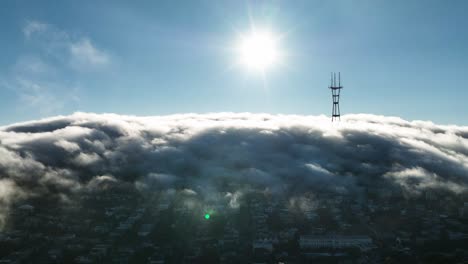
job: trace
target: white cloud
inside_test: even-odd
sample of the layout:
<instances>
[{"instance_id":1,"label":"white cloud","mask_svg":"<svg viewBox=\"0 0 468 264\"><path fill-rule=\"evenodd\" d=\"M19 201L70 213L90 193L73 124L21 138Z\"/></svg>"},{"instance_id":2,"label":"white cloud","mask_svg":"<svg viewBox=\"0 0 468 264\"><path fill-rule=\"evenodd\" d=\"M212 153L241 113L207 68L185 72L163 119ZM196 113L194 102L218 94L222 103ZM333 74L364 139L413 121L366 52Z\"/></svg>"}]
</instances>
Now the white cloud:
<instances>
[{"instance_id":1,"label":"white cloud","mask_svg":"<svg viewBox=\"0 0 468 264\"><path fill-rule=\"evenodd\" d=\"M100 159L99 155L95 153L79 153L77 157L74 159L74 163L80 166L86 167L98 162Z\"/></svg>"},{"instance_id":2,"label":"white cloud","mask_svg":"<svg viewBox=\"0 0 468 264\"><path fill-rule=\"evenodd\" d=\"M80 149L79 145L73 142L70 142L66 140L62 139L60 139L54 143L54 145L62 148L68 152L72 153L80 150Z\"/></svg>"},{"instance_id":3,"label":"white cloud","mask_svg":"<svg viewBox=\"0 0 468 264\"><path fill-rule=\"evenodd\" d=\"M119 182L118 181L116 178L111 175L99 175L101 176L96 176L91 179L86 185L87 189L94 191L99 190L106 189L115 184Z\"/></svg>"},{"instance_id":4,"label":"white cloud","mask_svg":"<svg viewBox=\"0 0 468 264\"><path fill-rule=\"evenodd\" d=\"M423 190L430 188L436 188L449 190L454 192L459 193L465 190L466 186L451 181L447 181L440 177L436 174L428 171L423 168L419 167L415 167L413 168L406 168L398 171L388 172L383 176L393 180L404 188L408 191L414 193L419 193Z\"/></svg>"},{"instance_id":5,"label":"white cloud","mask_svg":"<svg viewBox=\"0 0 468 264\"><path fill-rule=\"evenodd\" d=\"M40 76L55 74L56 70L53 66L47 63L42 59L38 56L30 55L23 55L18 58L15 65L13 67L13 73L18 76L24 76L28 75L32 77L42 77Z\"/></svg>"},{"instance_id":6,"label":"white cloud","mask_svg":"<svg viewBox=\"0 0 468 264\"><path fill-rule=\"evenodd\" d=\"M23 26L23 31L24 35L28 38L32 35L36 33L41 33L46 31L49 29L49 25L45 23L39 22L41 21L37 21L31 20L33 21L27 21L24 27Z\"/></svg>"},{"instance_id":7,"label":"white cloud","mask_svg":"<svg viewBox=\"0 0 468 264\"><path fill-rule=\"evenodd\" d=\"M233 193L228 192L225 197L229 199L229 203L228 203L231 208L239 208L240 204L240 201L239 201L243 194L241 191L236 191Z\"/></svg>"},{"instance_id":8,"label":"white cloud","mask_svg":"<svg viewBox=\"0 0 468 264\"><path fill-rule=\"evenodd\" d=\"M88 38L84 38L80 40L72 43L71 43L69 47L71 55L71 60L72 66L78 69L88 69L89 67L96 68L101 68L108 65L110 61L109 55L105 52L96 48Z\"/></svg>"},{"instance_id":9,"label":"white cloud","mask_svg":"<svg viewBox=\"0 0 468 264\"><path fill-rule=\"evenodd\" d=\"M102 49L98 49L89 36L77 36L53 25L38 21L28 21L23 28L23 32L29 43L36 46L40 55L42 53L47 55L47 57L54 57L56 62L67 63L75 70L84 70L88 71L93 70L100 69L110 64L111 60L109 53ZM62 67L68 65L60 65Z\"/></svg>"},{"instance_id":10,"label":"white cloud","mask_svg":"<svg viewBox=\"0 0 468 264\"><path fill-rule=\"evenodd\" d=\"M317 164L307 163L309 164L305 164L306 167L313 171L327 175L331 175L332 173L326 169Z\"/></svg>"},{"instance_id":11,"label":"white cloud","mask_svg":"<svg viewBox=\"0 0 468 264\"><path fill-rule=\"evenodd\" d=\"M17 94L20 101L20 107L25 108L35 109L39 111L43 115L50 115L55 113L64 107L64 103L66 102L65 98L57 98L57 95L48 88L48 87L38 83L34 80L32 80L21 78L17 78L15 83L13 84L16 89Z\"/></svg>"},{"instance_id":12,"label":"white cloud","mask_svg":"<svg viewBox=\"0 0 468 264\"><path fill-rule=\"evenodd\" d=\"M8 220L9 211L11 204L15 199L24 198L25 194L23 192L16 184L13 180L9 179L0 179L0 229L2 231Z\"/></svg>"},{"instance_id":13,"label":"white cloud","mask_svg":"<svg viewBox=\"0 0 468 264\"><path fill-rule=\"evenodd\" d=\"M78 35L42 21L30 20L24 24L22 31L29 47L28 51L19 55L15 63L11 65L10 70L0 78L0 87L9 89L17 93L18 107L18 112L31 111L42 116L55 114L62 112L64 108L73 108L78 106L80 102L81 79L80 74L103 70L111 65L112 59L108 51L98 47L89 36Z\"/></svg>"}]
</instances>

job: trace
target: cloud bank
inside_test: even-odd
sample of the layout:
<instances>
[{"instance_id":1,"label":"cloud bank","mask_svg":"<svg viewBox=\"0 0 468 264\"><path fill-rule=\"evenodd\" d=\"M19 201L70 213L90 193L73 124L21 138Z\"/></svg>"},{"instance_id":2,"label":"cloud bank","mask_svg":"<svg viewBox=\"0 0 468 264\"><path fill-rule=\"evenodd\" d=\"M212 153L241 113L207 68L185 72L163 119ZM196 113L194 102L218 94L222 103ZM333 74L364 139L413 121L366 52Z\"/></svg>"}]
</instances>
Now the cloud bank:
<instances>
[{"instance_id":1,"label":"cloud bank","mask_svg":"<svg viewBox=\"0 0 468 264\"><path fill-rule=\"evenodd\" d=\"M468 127L436 125L430 122L417 121L409 122L399 118L370 115L345 115L340 123L333 123L325 116L276 115L240 113L188 114L148 117L125 116L109 114L76 113L69 116L61 116L35 121L16 124L0 128L0 215L3 219L11 204L32 197L50 196L59 200L67 200L80 192L98 191L109 186L122 184L143 192L171 189L178 189L195 195L199 192L219 191L230 199L230 204L236 204L247 186L280 195L290 195L318 190L342 191L359 194L363 187L394 190L403 194L418 195L428 189L437 189L455 193L466 192L468 180Z\"/></svg>"}]
</instances>

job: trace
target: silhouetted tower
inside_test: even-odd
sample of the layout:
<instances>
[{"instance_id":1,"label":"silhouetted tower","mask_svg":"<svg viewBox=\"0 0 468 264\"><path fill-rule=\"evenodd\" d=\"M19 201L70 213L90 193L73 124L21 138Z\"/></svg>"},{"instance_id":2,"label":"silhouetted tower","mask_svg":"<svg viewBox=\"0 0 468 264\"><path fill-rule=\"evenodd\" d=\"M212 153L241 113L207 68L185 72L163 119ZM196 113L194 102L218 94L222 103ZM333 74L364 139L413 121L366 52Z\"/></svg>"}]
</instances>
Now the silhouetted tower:
<instances>
[{"instance_id":1,"label":"silhouetted tower","mask_svg":"<svg viewBox=\"0 0 468 264\"><path fill-rule=\"evenodd\" d=\"M338 84L337 86L336 73L331 73L331 85L328 87L331 89L332 93L333 104L332 109L332 122L337 119L340 120L340 109L339 105L340 91L343 87L342 85L341 87L341 83L340 72L338 75Z\"/></svg>"}]
</instances>

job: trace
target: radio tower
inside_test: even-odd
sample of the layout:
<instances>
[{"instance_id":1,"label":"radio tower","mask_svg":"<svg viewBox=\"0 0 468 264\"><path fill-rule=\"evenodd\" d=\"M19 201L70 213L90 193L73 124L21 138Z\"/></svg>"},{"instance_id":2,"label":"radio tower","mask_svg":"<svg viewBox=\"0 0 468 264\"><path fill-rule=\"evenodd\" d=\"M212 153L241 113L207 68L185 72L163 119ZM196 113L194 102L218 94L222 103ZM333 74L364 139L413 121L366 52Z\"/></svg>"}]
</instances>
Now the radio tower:
<instances>
[{"instance_id":1,"label":"radio tower","mask_svg":"<svg viewBox=\"0 0 468 264\"><path fill-rule=\"evenodd\" d=\"M332 122L337 119L340 120L340 110L339 103L340 91L343 87L341 86L341 82L340 73L339 71L338 78L338 85L337 87L336 78L336 73L331 73L331 85L328 87L331 89L332 93L333 104L332 109Z\"/></svg>"}]
</instances>

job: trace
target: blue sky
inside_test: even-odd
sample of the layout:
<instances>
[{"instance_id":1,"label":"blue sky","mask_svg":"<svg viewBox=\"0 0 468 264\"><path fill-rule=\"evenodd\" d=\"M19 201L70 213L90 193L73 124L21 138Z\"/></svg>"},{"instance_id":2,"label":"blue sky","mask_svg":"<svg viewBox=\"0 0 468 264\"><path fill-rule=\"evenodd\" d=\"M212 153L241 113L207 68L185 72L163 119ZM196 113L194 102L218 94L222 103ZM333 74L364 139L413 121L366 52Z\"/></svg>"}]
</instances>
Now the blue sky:
<instances>
[{"instance_id":1,"label":"blue sky","mask_svg":"<svg viewBox=\"0 0 468 264\"><path fill-rule=\"evenodd\" d=\"M363 1L154 1L69 1L6 1L0 3L1 58L0 63L0 125L77 111L139 115L159 115L190 112L201 113L226 111L295 114L331 114L331 94L327 88L330 71L341 71L345 88L341 100L342 113L366 113L397 116L410 120L419 119L448 124L468 124L467 90L468 74L468 34L466 34L468 2L463 0L441 1L426 0ZM238 54L232 50L241 35L248 31L253 23L258 28L266 28L282 36L279 45L284 55L281 64L274 66L262 75L235 64Z\"/></svg>"}]
</instances>

